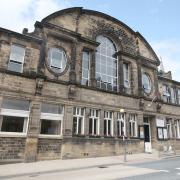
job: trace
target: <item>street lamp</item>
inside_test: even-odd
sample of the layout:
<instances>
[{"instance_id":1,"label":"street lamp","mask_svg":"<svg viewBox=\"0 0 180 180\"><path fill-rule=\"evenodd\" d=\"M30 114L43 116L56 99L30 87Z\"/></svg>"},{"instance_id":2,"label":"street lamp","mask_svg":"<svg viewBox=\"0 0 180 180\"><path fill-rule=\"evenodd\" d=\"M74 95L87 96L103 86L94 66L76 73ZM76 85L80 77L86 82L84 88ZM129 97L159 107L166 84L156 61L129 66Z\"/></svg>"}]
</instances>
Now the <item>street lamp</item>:
<instances>
[{"instance_id":1,"label":"street lamp","mask_svg":"<svg viewBox=\"0 0 180 180\"><path fill-rule=\"evenodd\" d=\"M124 162L127 162L127 158L126 155L127 157L126 148L126 144L125 131L125 122L124 120L123 129L123 137L124 151ZM123 113L126 111L123 109L118 110L121 112L119 113Z\"/></svg>"}]
</instances>

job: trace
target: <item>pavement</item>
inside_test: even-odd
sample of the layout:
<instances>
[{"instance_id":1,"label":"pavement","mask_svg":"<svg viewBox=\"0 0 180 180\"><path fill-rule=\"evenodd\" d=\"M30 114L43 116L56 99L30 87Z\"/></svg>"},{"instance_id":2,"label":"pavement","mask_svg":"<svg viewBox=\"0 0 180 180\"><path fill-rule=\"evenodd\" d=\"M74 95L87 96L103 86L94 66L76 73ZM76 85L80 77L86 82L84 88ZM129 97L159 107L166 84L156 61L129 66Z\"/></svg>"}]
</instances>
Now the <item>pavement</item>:
<instances>
[{"instance_id":1,"label":"pavement","mask_svg":"<svg viewBox=\"0 0 180 180\"><path fill-rule=\"evenodd\" d=\"M124 162L124 156L97 157L95 158L76 159L60 160L41 161L37 162L29 163L24 163L10 164L0 165L0 179L19 179L17 180L31 179L35 180L36 179L40 180L41 179L58 179L63 180L63 179L67 180L74 179L81 180L87 179L100 180L122 178L139 175L152 173L159 172L158 170L152 168L136 167L132 164L140 163L151 162L159 160L158 154L150 154L143 153L137 154L127 155L127 162Z\"/></svg>"}]
</instances>

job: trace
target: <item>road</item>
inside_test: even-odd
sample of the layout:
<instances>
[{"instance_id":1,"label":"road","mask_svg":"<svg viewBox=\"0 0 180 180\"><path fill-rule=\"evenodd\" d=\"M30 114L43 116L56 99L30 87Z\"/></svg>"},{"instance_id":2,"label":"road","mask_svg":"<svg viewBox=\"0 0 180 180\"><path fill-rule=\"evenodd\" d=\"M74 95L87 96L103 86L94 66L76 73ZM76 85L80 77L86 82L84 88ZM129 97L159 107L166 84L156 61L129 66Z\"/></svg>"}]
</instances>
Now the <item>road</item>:
<instances>
[{"instance_id":1,"label":"road","mask_svg":"<svg viewBox=\"0 0 180 180\"><path fill-rule=\"evenodd\" d=\"M121 178L118 179L125 180L160 180L180 180L180 158L174 158L172 159L166 159L158 161L152 162L143 163L139 163L131 165L132 166L138 167L151 169L158 170L159 172L142 175L135 176L131 177Z\"/></svg>"},{"instance_id":2,"label":"road","mask_svg":"<svg viewBox=\"0 0 180 180\"><path fill-rule=\"evenodd\" d=\"M126 163L123 164L122 157L114 157L94 158L74 160L60 160L40 162L32 163L4 165L0 166L0 180L7 180L5 179L14 180L44 180L48 179L53 180L120 180L156 180L180 180L180 158L165 159L163 160L156 159L151 161L141 161L141 163L136 163L139 162L138 158L143 158L149 155L137 155L137 158L135 155L128 159L130 160ZM132 160L136 158L136 162Z\"/></svg>"}]
</instances>

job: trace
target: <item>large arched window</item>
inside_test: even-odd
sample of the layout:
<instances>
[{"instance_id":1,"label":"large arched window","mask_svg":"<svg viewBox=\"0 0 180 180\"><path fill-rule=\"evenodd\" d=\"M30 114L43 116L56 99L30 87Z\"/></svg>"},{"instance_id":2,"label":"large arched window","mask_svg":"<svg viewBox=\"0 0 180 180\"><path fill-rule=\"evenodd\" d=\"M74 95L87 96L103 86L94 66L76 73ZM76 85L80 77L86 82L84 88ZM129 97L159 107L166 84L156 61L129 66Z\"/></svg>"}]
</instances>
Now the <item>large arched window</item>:
<instances>
[{"instance_id":1,"label":"large arched window","mask_svg":"<svg viewBox=\"0 0 180 180\"><path fill-rule=\"evenodd\" d=\"M112 41L108 38L104 36L101 35L97 37L96 41L100 43L100 44L97 49L96 56L96 73L97 87L105 90L116 91L117 91L118 87L118 77L117 73L118 68L117 57L115 57L116 49L116 48Z\"/></svg>"}]
</instances>

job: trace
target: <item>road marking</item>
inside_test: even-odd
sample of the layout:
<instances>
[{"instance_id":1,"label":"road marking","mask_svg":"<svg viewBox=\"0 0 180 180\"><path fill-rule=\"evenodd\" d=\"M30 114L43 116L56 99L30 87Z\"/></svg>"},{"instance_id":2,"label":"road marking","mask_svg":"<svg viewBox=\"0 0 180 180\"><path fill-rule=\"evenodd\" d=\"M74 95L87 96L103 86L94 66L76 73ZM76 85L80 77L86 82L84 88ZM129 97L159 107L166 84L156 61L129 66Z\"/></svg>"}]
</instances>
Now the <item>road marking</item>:
<instances>
[{"instance_id":1,"label":"road marking","mask_svg":"<svg viewBox=\"0 0 180 180\"><path fill-rule=\"evenodd\" d=\"M180 173L177 173L177 175L180 175Z\"/></svg>"},{"instance_id":2,"label":"road marking","mask_svg":"<svg viewBox=\"0 0 180 180\"><path fill-rule=\"evenodd\" d=\"M169 173L169 171L167 170L159 170L160 172L164 172Z\"/></svg>"},{"instance_id":3,"label":"road marking","mask_svg":"<svg viewBox=\"0 0 180 180\"><path fill-rule=\"evenodd\" d=\"M174 169L180 170L180 168L176 168Z\"/></svg>"}]
</instances>

